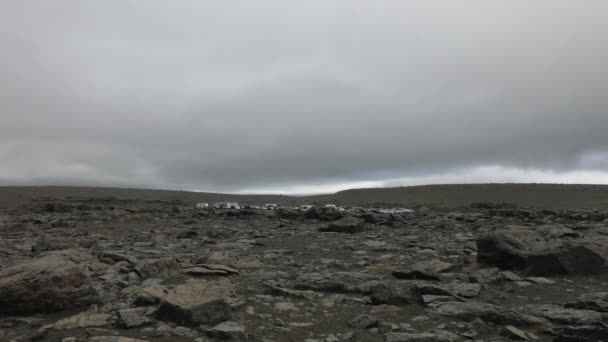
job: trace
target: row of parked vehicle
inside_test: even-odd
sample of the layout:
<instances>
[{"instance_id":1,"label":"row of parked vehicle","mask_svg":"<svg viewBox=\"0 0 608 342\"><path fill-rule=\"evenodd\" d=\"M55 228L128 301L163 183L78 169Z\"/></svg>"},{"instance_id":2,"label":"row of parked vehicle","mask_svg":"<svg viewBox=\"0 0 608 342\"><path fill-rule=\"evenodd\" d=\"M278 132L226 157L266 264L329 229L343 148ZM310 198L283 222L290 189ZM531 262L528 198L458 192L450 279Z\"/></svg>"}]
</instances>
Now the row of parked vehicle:
<instances>
[{"instance_id":1,"label":"row of parked vehicle","mask_svg":"<svg viewBox=\"0 0 608 342\"><path fill-rule=\"evenodd\" d=\"M245 204L240 204L236 202L217 202L213 203L197 203L196 206L197 209L209 209L207 208L216 209L235 209L237 210L242 209L265 210L275 210L280 207L276 204L253 205Z\"/></svg>"},{"instance_id":2,"label":"row of parked vehicle","mask_svg":"<svg viewBox=\"0 0 608 342\"><path fill-rule=\"evenodd\" d=\"M401 214L414 213L414 209L398 208L384 208L348 207L340 206L333 204L326 204L322 206L316 206L311 204L307 204L299 206L280 206L276 204L253 205L249 204L240 204L236 202L217 202L213 203L196 203L196 209L229 209L238 210L242 209L255 210L276 210L281 208L286 209L302 211L307 211L317 207L336 210L351 213L364 213L369 212L387 214Z\"/></svg>"}]
</instances>

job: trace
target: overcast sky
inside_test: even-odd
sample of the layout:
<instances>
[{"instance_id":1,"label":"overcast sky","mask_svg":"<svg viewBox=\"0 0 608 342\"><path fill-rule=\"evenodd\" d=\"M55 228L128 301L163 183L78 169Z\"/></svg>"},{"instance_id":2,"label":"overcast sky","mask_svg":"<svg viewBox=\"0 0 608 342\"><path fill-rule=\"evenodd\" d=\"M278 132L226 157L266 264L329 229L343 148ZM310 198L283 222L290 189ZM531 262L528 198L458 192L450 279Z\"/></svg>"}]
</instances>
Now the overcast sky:
<instances>
[{"instance_id":1,"label":"overcast sky","mask_svg":"<svg viewBox=\"0 0 608 342\"><path fill-rule=\"evenodd\" d=\"M268 192L291 193L331 192L347 188L437 183L516 182L608 183L608 0L560 0L372 1L364 0L248 1L56 0L50 1L4 0L0 4L0 185L102 185L231 192Z\"/></svg>"}]
</instances>

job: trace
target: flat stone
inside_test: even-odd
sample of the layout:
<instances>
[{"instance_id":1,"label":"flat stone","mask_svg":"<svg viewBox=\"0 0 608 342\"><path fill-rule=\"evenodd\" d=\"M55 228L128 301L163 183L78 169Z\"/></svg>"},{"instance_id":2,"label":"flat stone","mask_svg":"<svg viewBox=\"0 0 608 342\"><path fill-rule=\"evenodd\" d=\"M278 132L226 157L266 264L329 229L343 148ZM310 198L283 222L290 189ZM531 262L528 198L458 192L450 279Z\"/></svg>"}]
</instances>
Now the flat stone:
<instances>
[{"instance_id":1,"label":"flat stone","mask_svg":"<svg viewBox=\"0 0 608 342\"><path fill-rule=\"evenodd\" d=\"M179 285L172 288L166 288L158 285L144 289L144 292L160 299L161 303L156 314L157 319L168 321L187 326L203 324L211 324L230 319L232 309L228 302L228 298L233 294L233 287L230 281L226 279L222 279L218 281L200 281L187 283Z\"/></svg>"},{"instance_id":2,"label":"flat stone","mask_svg":"<svg viewBox=\"0 0 608 342\"><path fill-rule=\"evenodd\" d=\"M417 284L416 287L417 292L423 295L427 295L450 296L456 297L471 298L479 296L481 288L480 284L470 283L450 282L452 283L438 285L434 284Z\"/></svg>"},{"instance_id":3,"label":"flat stone","mask_svg":"<svg viewBox=\"0 0 608 342\"><path fill-rule=\"evenodd\" d=\"M182 273L190 275L223 275L240 274L237 270L227 266L222 265L210 264L199 264L197 265L190 266L182 268Z\"/></svg>"},{"instance_id":4,"label":"flat stone","mask_svg":"<svg viewBox=\"0 0 608 342\"><path fill-rule=\"evenodd\" d=\"M563 324L583 325L603 322L607 316L598 312L587 310L582 310L566 308L556 305L547 304L543 305L527 305L517 309L519 311L534 316L541 317L553 322Z\"/></svg>"},{"instance_id":5,"label":"flat stone","mask_svg":"<svg viewBox=\"0 0 608 342\"><path fill-rule=\"evenodd\" d=\"M528 340L528 336L526 332L515 327L510 325L506 326L501 330L500 335L514 340L521 340L525 341Z\"/></svg>"},{"instance_id":6,"label":"flat stone","mask_svg":"<svg viewBox=\"0 0 608 342\"><path fill-rule=\"evenodd\" d=\"M274 308L279 311L299 311L299 310L293 303L285 302L278 302L280 303L275 303Z\"/></svg>"},{"instance_id":7,"label":"flat stone","mask_svg":"<svg viewBox=\"0 0 608 342\"><path fill-rule=\"evenodd\" d=\"M79 314L65 318L53 324L53 328L57 330L67 330L79 328L99 327L103 327L109 325L108 320L112 317L108 314L102 313L94 313L84 312Z\"/></svg>"},{"instance_id":8,"label":"flat stone","mask_svg":"<svg viewBox=\"0 0 608 342\"><path fill-rule=\"evenodd\" d=\"M509 309L488 303L474 302L447 302L441 303L436 306L437 313L445 316L452 317L468 321L480 318L487 322L492 322L496 324L523 326L528 326L542 324L547 322L540 318L528 315Z\"/></svg>"},{"instance_id":9,"label":"flat stone","mask_svg":"<svg viewBox=\"0 0 608 342\"><path fill-rule=\"evenodd\" d=\"M237 341L247 341L248 338L245 332L246 330L245 326L238 322L231 321L227 321L215 326L207 331L207 333L210 337L219 338L224 340Z\"/></svg>"}]
</instances>

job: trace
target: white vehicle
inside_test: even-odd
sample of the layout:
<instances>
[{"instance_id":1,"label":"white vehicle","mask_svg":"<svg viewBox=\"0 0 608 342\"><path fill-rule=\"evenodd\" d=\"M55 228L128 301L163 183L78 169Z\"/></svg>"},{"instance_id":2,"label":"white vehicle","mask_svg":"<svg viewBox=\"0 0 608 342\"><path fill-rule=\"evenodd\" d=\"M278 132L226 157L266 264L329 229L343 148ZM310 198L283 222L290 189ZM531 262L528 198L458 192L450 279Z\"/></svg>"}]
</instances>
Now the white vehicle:
<instances>
[{"instance_id":1,"label":"white vehicle","mask_svg":"<svg viewBox=\"0 0 608 342\"><path fill-rule=\"evenodd\" d=\"M313 208L315 206L311 205L303 205L299 208L303 211L307 211Z\"/></svg>"},{"instance_id":2,"label":"white vehicle","mask_svg":"<svg viewBox=\"0 0 608 342\"><path fill-rule=\"evenodd\" d=\"M332 204L327 204L323 207L331 209L336 209L336 210L338 209L336 205Z\"/></svg>"},{"instance_id":3,"label":"white vehicle","mask_svg":"<svg viewBox=\"0 0 608 342\"><path fill-rule=\"evenodd\" d=\"M213 208L220 209L240 209L240 207L238 203L234 202L219 202L213 204Z\"/></svg>"},{"instance_id":4,"label":"white vehicle","mask_svg":"<svg viewBox=\"0 0 608 342\"><path fill-rule=\"evenodd\" d=\"M196 208L199 209L204 209L209 208L209 204L207 203L196 203Z\"/></svg>"},{"instance_id":5,"label":"white vehicle","mask_svg":"<svg viewBox=\"0 0 608 342\"><path fill-rule=\"evenodd\" d=\"M265 204L264 207L266 210L276 210L278 207L278 205L276 204Z\"/></svg>"}]
</instances>

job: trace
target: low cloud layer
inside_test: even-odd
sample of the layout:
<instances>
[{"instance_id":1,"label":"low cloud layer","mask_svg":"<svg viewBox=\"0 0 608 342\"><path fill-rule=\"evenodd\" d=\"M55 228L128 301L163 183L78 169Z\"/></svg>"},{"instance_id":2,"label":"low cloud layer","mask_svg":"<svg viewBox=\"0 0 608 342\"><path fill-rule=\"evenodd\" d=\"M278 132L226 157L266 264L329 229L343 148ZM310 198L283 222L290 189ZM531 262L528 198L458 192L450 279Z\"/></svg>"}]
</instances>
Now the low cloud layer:
<instances>
[{"instance_id":1,"label":"low cloud layer","mask_svg":"<svg viewBox=\"0 0 608 342\"><path fill-rule=\"evenodd\" d=\"M139 1L113 0L92 2L59 0L46 3L17 0L0 3L0 161L0 184L40 184L126 186L230 192L274 192L293 193L326 192L352 187L458 182L553 182L608 183L608 54L607 25L608 2L602 1L408 1L253 1L237 5L215 1Z\"/></svg>"}]
</instances>

